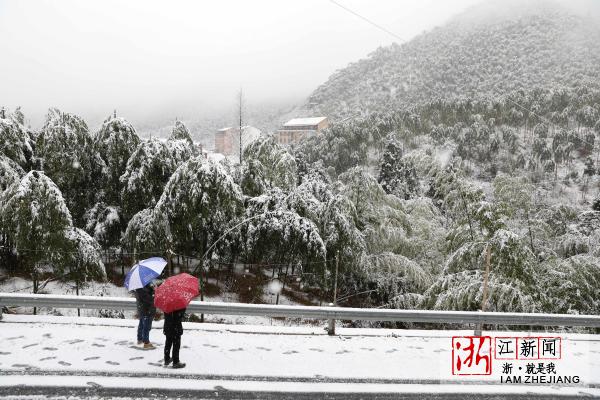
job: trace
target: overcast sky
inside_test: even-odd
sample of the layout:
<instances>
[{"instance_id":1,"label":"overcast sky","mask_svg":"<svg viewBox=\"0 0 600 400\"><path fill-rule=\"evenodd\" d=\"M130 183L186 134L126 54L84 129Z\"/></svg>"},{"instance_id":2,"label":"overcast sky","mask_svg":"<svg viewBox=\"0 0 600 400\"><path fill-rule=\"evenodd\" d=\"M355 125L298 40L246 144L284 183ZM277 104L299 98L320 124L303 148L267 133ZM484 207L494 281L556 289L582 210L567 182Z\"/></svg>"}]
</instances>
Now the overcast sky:
<instances>
[{"instance_id":1,"label":"overcast sky","mask_svg":"<svg viewBox=\"0 0 600 400\"><path fill-rule=\"evenodd\" d=\"M248 103L302 100L337 69L366 56L376 48L399 40L327 0L221 0L217 1L77 0L42 1L0 0L0 104L12 108L20 104L34 128L40 125L48 107L53 106L82 115L93 126L114 109L134 121L149 118L160 109L162 114L202 115L219 110L235 101L235 94L241 85ZM439 24L480 0L335 0L407 40Z\"/></svg>"}]
</instances>

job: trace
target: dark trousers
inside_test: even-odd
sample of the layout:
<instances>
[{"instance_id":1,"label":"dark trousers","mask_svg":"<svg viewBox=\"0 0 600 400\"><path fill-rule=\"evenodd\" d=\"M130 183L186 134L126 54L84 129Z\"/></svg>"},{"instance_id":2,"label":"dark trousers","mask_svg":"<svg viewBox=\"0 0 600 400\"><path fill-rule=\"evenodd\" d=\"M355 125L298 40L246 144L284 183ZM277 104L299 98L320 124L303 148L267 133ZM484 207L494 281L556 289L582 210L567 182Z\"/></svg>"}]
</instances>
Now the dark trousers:
<instances>
[{"instance_id":1,"label":"dark trousers","mask_svg":"<svg viewBox=\"0 0 600 400\"><path fill-rule=\"evenodd\" d=\"M174 364L179 363L179 353L181 341L181 335L167 335L166 337L164 351L164 356L165 360L171 358ZM170 356L172 346L172 358Z\"/></svg>"},{"instance_id":2,"label":"dark trousers","mask_svg":"<svg viewBox=\"0 0 600 400\"><path fill-rule=\"evenodd\" d=\"M140 315L137 333L137 340L145 343L149 343L149 334L152 326L153 316L151 315Z\"/></svg>"}]
</instances>

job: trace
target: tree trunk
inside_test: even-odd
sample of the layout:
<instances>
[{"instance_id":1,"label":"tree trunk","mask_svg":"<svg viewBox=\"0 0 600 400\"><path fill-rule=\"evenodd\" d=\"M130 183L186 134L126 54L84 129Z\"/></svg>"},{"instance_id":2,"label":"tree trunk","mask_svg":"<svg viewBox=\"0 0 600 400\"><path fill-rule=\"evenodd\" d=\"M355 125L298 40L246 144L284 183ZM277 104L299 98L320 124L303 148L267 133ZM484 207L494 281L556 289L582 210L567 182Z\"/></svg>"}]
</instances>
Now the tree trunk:
<instances>
[{"instance_id":1,"label":"tree trunk","mask_svg":"<svg viewBox=\"0 0 600 400\"><path fill-rule=\"evenodd\" d=\"M79 289L80 283L79 285L79 280L76 280L76 295L79 296ZM82 316L80 314L80 310L79 308L77 309L78 317Z\"/></svg>"},{"instance_id":2,"label":"tree trunk","mask_svg":"<svg viewBox=\"0 0 600 400\"><path fill-rule=\"evenodd\" d=\"M37 273L35 270L35 266L34 269L31 276L32 276L33 289L33 293L36 294L38 293L39 282L37 277ZM37 313L37 307L34 307L33 310L33 315L36 315Z\"/></svg>"},{"instance_id":3,"label":"tree trunk","mask_svg":"<svg viewBox=\"0 0 600 400\"><path fill-rule=\"evenodd\" d=\"M528 232L530 241L530 246L532 250L533 254L536 254L534 246L534 242L533 235L531 228L531 223L529 213L529 211L526 211L526 216L528 228Z\"/></svg>"}]
</instances>

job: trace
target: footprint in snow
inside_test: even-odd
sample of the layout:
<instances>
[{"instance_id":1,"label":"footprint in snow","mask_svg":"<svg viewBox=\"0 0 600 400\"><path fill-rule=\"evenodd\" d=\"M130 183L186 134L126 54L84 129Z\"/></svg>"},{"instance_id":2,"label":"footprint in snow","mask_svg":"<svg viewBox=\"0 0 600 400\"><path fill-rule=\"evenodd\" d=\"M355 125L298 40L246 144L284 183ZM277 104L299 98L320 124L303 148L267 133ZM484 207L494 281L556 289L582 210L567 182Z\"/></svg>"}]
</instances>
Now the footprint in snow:
<instances>
[{"instance_id":1,"label":"footprint in snow","mask_svg":"<svg viewBox=\"0 0 600 400\"><path fill-rule=\"evenodd\" d=\"M99 347L106 347L105 345L101 344L93 343L92 346Z\"/></svg>"},{"instance_id":2,"label":"footprint in snow","mask_svg":"<svg viewBox=\"0 0 600 400\"><path fill-rule=\"evenodd\" d=\"M8 340L14 340L24 338L24 336L22 335L20 336L12 337L5 339Z\"/></svg>"},{"instance_id":3,"label":"footprint in snow","mask_svg":"<svg viewBox=\"0 0 600 400\"><path fill-rule=\"evenodd\" d=\"M100 338L95 338L95 340L97 340L105 342L109 341L110 340L102 337L98 337Z\"/></svg>"},{"instance_id":4,"label":"footprint in snow","mask_svg":"<svg viewBox=\"0 0 600 400\"><path fill-rule=\"evenodd\" d=\"M0 351L0 355L8 355L12 353L10 352L4 352Z\"/></svg>"},{"instance_id":5,"label":"footprint in snow","mask_svg":"<svg viewBox=\"0 0 600 400\"><path fill-rule=\"evenodd\" d=\"M318 348L309 348L310 351L323 352L323 350Z\"/></svg>"},{"instance_id":6,"label":"footprint in snow","mask_svg":"<svg viewBox=\"0 0 600 400\"><path fill-rule=\"evenodd\" d=\"M233 352L236 351L243 351L244 349L240 347L240 348L229 349L229 351Z\"/></svg>"},{"instance_id":7,"label":"footprint in snow","mask_svg":"<svg viewBox=\"0 0 600 400\"><path fill-rule=\"evenodd\" d=\"M264 347L258 346L260 347L256 347L256 349L267 351L271 351L271 349Z\"/></svg>"},{"instance_id":8,"label":"footprint in snow","mask_svg":"<svg viewBox=\"0 0 600 400\"><path fill-rule=\"evenodd\" d=\"M288 354L294 354L298 353L298 351L292 350L291 351L287 351L282 354L290 355Z\"/></svg>"},{"instance_id":9,"label":"footprint in snow","mask_svg":"<svg viewBox=\"0 0 600 400\"><path fill-rule=\"evenodd\" d=\"M343 354L350 353L352 352L344 349L335 353L338 354Z\"/></svg>"},{"instance_id":10,"label":"footprint in snow","mask_svg":"<svg viewBox=\"0 0 600 400\"><path fill-rule=\"evenodd\" d=\"M44 347L43 350L54 351L58 350L57 348L51 347Z\"/></svg>"},{"instance_id":11,"label":"footprint in snow","mask_svg":"<svg viewBox=\"0 0 600 400\"><path fill-rule=\"evenodd\" d=\"M32 344L26 345L22 347L23 349L35 346L36 346L40 343L34 343Z\"/></svg>"},{"instance_id":12,"label":"footprint in snow","mask_svg":"<svg viewBox=\"0 0 600 400\"><path fill-rule=\"evenodd\" d=\"M42 337L46 338L50 338L53 336L49 333L46 333L42 335L44 336Z\"/></svg>"},{"instance_id":13,"label":"footprint in snow","mask_svg":"<svg viewBox=\"0 0 600 400\"><path fill-rule=\"evenodd\" d=\"M55 356L51 356L49 357L45 357L40 359L39 361L43 361L55 359L58 357Z\"/></svg>"},{"instance_id":14,"label":"footprint in snow","mask_svg":"<svg viewBox=\"0 0 600 400\"><path fill-rule=\"evenodd\" d=\"M85 361L87 361L99 359L101 358L98 356L91 356L93 357L88 357L83 360Z\"/></svg>"},{"instance_id":15,"label":"footprint in snow","mask_svg":"<svg viewBox=\"0 0 600 400\"><path fill-rule=\"evenodd\" d=\"M30 369L34 368L33 366L26 364L13 364L12 367L17 368L21 368Z\"/></svg>"},{"instance_id":16,"label":"footprint in snow","mask_svg":"<svg viewBox=\"0 0 600 400\"><path fill-rule=\"evenodd\" d=\"M61 365L65 366L69 366L72 364L64 361L62 361L57 362Z\"/></svg>"},{"instance_id":17,"label":"footprint in snow","mask_svg":"<svg viewBox=\"0 0 600 400\"><path fill-rule=\"evenodd\" d=\"M160 367L163 366L161 363L149 362L148 365L156 366Z\"/></svg>"},{"instance_id":18,"label":"footprint in snow","mask_svg":"<svg viewBox=\"0 0 600 400\"><path fill-rule=\"evenodd\" d=\"M120 365L120 363L113 361L106 361L107 364L114 365Z\"/></svg>"},{"instance_id":19,"label":"footprint in snow","mask_svg":"<svg viewBox=\"0 0 600 400\"><path fill-rule=\"evenodd\" d=\"M133 360L137 360L145 358L143 357L139 356L137 357L133 357L129 359L130 361Z\"/></svg>"},{"instance_id":20,"label":"footprint in snow","mask_svg":"<svg viewBox=\"0 0 600 400\"><path fill-rule=\"evenodd\" d=\"M375 349L376 348L371 348L361 347L362 350L370 351L374 351Z\"/></svg>"},{"instance_id":21,"label":"footprint in snow","mask_svg":"<svg viewBox=\"0 0 600 400\"><path fill-rule=\"evenodd\" d=\"M214 348L218 348L218 346L205 343L204 345L203 343L203 346L208 347Z\"/></svg>"},{"instance_id":22,"label":"footprint in snow","mask_svg":"<svg viewBox=\"0 0 600 400\"><path fill-rule=\"evenodd\" d=\"M122 340L122 341L115 342L116 345L125 345L130 344L130 342L126 340Z\"/></svg>"},{"instance_id":23,"label":"footprint in snow","mask_svg":"<svg viewBox=\"0 0 600 400\"><path fill-rule=\"evenodd\" d=\"M399 350L397 349L394 348L394 349L387 350L386 353L391 353L396 352Z\"/></svg>"},{"instance_id":24,"label":"footprint in snow","mask_svg":"<svg viewBox=\"0 0 600 400\"><path fill-rule=\"evenodd\" d=\"M80 339L73 339L75 340L66 341L64 342L70 344L74 344L84 342L84 340Z\"/></svg>"}]
</instances>

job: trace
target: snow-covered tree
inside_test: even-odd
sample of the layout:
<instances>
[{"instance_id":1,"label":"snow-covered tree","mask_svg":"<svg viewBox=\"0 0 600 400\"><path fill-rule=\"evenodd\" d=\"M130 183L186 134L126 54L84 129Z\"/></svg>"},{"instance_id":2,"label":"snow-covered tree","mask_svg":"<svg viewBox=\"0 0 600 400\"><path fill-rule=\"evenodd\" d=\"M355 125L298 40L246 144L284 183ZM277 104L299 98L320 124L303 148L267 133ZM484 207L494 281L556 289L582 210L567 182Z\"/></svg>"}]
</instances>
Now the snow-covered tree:
<instances>
[{"instance_id":1,"label":"snow-covered tree","mask_svg":"<svg viewBox=\"0 0 600 400\"><path fill-rule=\"evenodd\" d=\"M600 269L600 259L586 255L578 255L564 260L555 258L548 261L539 275L539 280L544 300L545 311L552 313L563 313L597 315L600 311Z\"/></svg>"},{"instance_id":2,"label":"snow-covered tree","mask_svg":"<svg viewBox=\"0 0 600 400\"><path fill-rule=\"evenodd\" d=\"M131 219L123 236L122 244L133 253L140 255L138 258L143 258L140 254L165 254L168 250L172 248L172 238L169 224L166 215L155 208L147 208L137 213Z\"/></svg>"},{"instance_id":3,"label":"snow-covered tree","mask_svg":"<svg viewBox=\"0 0 600 400\"><path fill-rule=\"evenodd\" d=\"M411 158L403 157L403 152L400 145L393 136L388 136L385 148L380 165L379 182L387 194L393 194L404 199L408 199L419 194L419 181L416 171L416 167L413 163Z\"/></svg>"},{"instance_id":4,"label":"snow-covered tree","mask_svg":"<svg viewBox=\"0 0 600 400\"><path fill-rule=\"evenodd\" d=\"M96 136L96 146L102 158L107 166L108 181L106 187L105 199L108 203L117 204L120 202L120 193L121 189L120 178L125 172L128 160L131 155L140 143L140 139L133 127L126 119L112 115L105 120Z\"/></svg>"},{"instance_id":5,"label":"snow-covered tree","mask_svg":"<svg viewBox=\"0 0 600 400\"><path fill-rule=\"evenodd\" d=\"M149 139L141 142L137 147L128 160L125 172L119 179L123 188L121 192L121 204L127 220L140 210L154 206L160 197L167 182L176 169L191 156L190 148L182 142L182 148L171 146L164 142L157 139Z\"/></svg>"},{"instance_id":6,"label":"snow-covered tree","mask_svg":"<svg viewBox=\"0 0 600 400\"><path fill-rule=\"evenodd\" d=\"M294 209L290 209L285 201L285 194L279 189L274 189L262 195L249 200L244 218L249 220L241 229L244 252L247 260L253 262L266 262L300 264L304 261L322 261L325 257L325 245L314 222L307 218L301 217Z\"/></svg>"},{"instance_id":7,"label":"snow-covered tree","mask_svg":"<svg viewBox=\"0 0 600 400\"><path fill-rule=\"evenodd\" d=\"M191 146L193 146L193 141L189 131L183 122L176 120L175 124L169 137L170 141L182 140L186 142Z\"/></svg>"},{"instance_id":8,"label":"snow-covered tree","mask_svg":"<svg viewBox=\"0 0 600 400\"><path fill-rule=\"evenodd\" d=\"M26 170L30 169L34 152L33 147L33 143L29 134L23 123L22 115L19 109L17 113L5 113L4 117L0 117L0 153L11 159L15 162L22 168Z\"/></svg>"},{"instance_id":9,"label":"snow-covered tree","mask_svg":"<svg viewBox=\"0 0 600 400\"><path fill-rule=\"evenodd\" d=\"M94 202L98 190L102 188L105 165L94 148L93 139L90 134L86 123L78 116L62 112L52 107L48 112L45 123L36 140L36 155L42 160L41 165L44 173L54 181L64 195L68 207L77 225L83 225L83 214Z\"/></svg>"},{"instance_id":10,"label":"snow-covered tree","mask_svg":"<svg viewBox=\"0 0 600 400\"><path fill-rule=\"evenodd\" d=\"M0 194L8 187L13 183L19 181L24 174L23 169L15 162L13 160L2 154L0 154Z\"/></svg>"},{"instance_id":11,"label":"snow-covered tree","mask_svg":"<svg viewBox=\"0 0 600 400\"><path fill-rule=\"evenodd\" d=\"M97 241L80 228L67 228L66 236L70 250L65 261L65 268L66 278L75 282L77 287L77 294L82 283L89 279L101 280L106 278L106 272L101 257L101 248Z\"/></svg>"},{"instance_id":12,"label":"snow-covered tree","mask_svg":"<svg viewBox=\"0 0 600 400\"><path fill-rule=\"evenodd\" d=\"M119 207L107 205L102 202L98 202L84 214L85 226L85 230L104 248L118 245L120 240L121 234L124 224L124 220L121 215L121 211Z\"/></svg>"},{"instance_id":13,"label":"snow-covered tree","mask_svg":"<svg viewBox=\"0 0 600 400\"><path fill-rule=\"evenodd\" d=\"M443 272L432 286L425 294L422 305L426 308L454 310L477 310L482 307L485 270L486 247L490 249L490 271L488 279L488 295L485 309L489 311L522 312L541 310L540 289L535 284L538 271L535 266L535 257L522 238L512 232L499 228L487 242L467 242L452 254L449 258Z\"/></svg>"},{"instance_id":14,"label":"snow-covered tree","mask_svg":"<svg viewBox=\"0 0 600 400\"><path fill-rule=\"evenodd\" d=\"M69 251L69 241L66 233L72 225L72 219L63 197L57 186L41 171L30 171L20 181L12 184L0 195L0 224L6 231L11 242L19 256L26 271L32 277L34 294L38 289L40 268L47 264L53 265L59 271L65 263L65 251Z\"/></svg>"},{"instance_id":15,"label":"snow-covered tree","mask_svg":"<svg viewBox=\"0 0 600 400\"><path fill-rule=\"evenodd\" d=\"M247 145L244 149L243 160L249 161L242 166L242 181L245 187L255 191L264 188L271 188L278 187L287 192L296 186L297 173L297 165L294 157L281 146L277 144L272 136L261 136ZM261 193L250 193L256 195Z\"/></svg>"},{"instance_id":16,"label":"snow-covered tree","mask_svg":"<svg viewBox=\"0 0 600 400\"><path fill-rule=\"evenodd\" d=\"M173 240L177 248L190 252L204 254L214 241L235 221L242 211L242 193L239 187L225 171L221 165L199 156L186 162L178 168L169 180L155 208L159 212L165 215L169 223Z\"/></svg>"}]
</instances>

